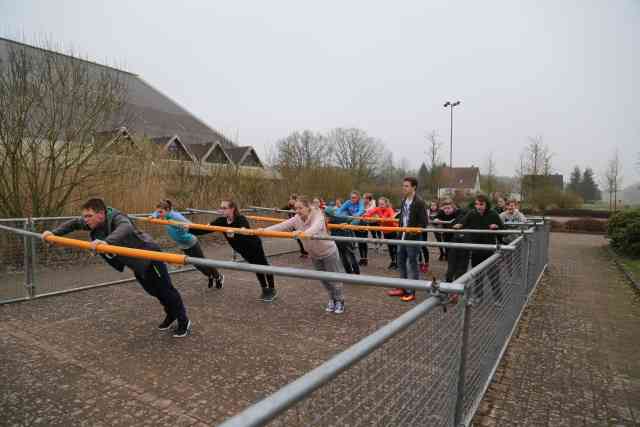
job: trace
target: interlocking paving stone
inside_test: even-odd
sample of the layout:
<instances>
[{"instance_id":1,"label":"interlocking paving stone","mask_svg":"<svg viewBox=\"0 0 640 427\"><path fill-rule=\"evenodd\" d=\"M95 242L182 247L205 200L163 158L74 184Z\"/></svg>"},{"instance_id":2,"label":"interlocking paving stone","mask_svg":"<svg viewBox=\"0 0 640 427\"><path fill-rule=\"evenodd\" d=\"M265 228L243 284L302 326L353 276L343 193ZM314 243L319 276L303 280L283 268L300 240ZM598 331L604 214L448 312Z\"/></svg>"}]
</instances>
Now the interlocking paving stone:
<instances>
[{"instance_id":1,"label":"interlocking paving stone","mask_svg":"<svg viewBox=\"0 0 640 427\"><path fill-rule=\"evenodd\" d=\"M473 421L473 425L522 426L640 426L640 295L631 288L603 249L605 242L601 236L589 235L552 233L549 270L528 307Z\"/></svg>"}]
</instances>

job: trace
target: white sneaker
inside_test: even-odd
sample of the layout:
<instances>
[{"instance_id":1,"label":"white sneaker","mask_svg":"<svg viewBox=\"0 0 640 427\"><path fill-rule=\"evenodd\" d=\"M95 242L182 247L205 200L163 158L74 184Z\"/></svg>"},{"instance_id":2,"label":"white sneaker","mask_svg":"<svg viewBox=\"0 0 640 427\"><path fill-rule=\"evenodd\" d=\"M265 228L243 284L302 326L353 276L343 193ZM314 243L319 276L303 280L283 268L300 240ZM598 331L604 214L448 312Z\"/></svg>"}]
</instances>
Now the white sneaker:
<instances>
[{"instance_id":1,"label":"white sneaker","mask_svg":"<svg viewBox=\"0 0 640 427\"><path fill-rule=\"evenodd\" d=\"M336 309L336 303L332 298L328 303L325 309L326 312L334 312Z\"/></svg>"},{"instance_id":2,"label":"white sneaker","mask_svg":"<svg viewBox=\"0 0 640 427\"><path fill-rule=\"evenodd\" d=\"M334 314L340 314L344 313L345 310L345 306L344 301L336 301L335 304Z\"/></svg>"}]
</instances>

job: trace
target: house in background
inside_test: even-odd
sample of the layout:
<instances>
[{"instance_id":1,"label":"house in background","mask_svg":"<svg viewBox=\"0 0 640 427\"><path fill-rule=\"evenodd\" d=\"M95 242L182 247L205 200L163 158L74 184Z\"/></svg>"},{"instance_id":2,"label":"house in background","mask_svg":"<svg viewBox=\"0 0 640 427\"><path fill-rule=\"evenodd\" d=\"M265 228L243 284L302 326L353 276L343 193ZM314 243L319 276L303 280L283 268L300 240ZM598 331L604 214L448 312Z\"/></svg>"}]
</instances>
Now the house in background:
<instances>
[{"instance_id":1,"label":"house in background","mask_svg":"<svg viewBox=\"0 0 640 427\"><path fill-rule=\"evenodd\" d=\"M438 198L449 197L459 199L469 197L481 192L480 181L480 171L478 167L473 166L469 167L456 167L452 168L446 167L442 168L439 179Z\"/></svg>"},{"instance_id":2,"label":"house in background","mask_svg":"<svg viewBox=\"0 0 640 427\"><path fill-rule=\"evenodd\" d=\"M215 130L136 74L60 53L7 39L0 37L0 59L7 59L11 51L23 51L30 55L57 55L64 60L82 62L89 67L90 72L108 72L124 82L127 92L126 103L119 117L115 118L113 123L105 123L98 134L105 139L105 143L148 140L164 149L172 160L192 162L197 170L205 170L209 167L224 165L247 170L257 176L273 177L278 174L267 170L253 147L249 146L239 147L220 132Z\"/></svg>"}]
</instances>

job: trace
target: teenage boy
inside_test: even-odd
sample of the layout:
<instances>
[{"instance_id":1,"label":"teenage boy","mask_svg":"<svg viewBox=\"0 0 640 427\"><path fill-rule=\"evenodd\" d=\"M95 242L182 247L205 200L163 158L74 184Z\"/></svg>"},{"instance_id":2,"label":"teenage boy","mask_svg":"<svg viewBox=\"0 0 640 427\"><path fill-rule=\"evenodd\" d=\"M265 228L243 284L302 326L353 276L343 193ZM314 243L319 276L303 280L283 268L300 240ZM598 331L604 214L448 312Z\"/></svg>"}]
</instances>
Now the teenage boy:
<instances>
[{"instance_id":1,"label":"teenage boy","mask_svg":"<svg viewBox=\"0 0 640 427\"><path fill-rule=\"evenodd\" d=\"M474 208L470 210L454 228L460 228L484 230L495 230L503 228L503 224L497 212L491 208L490 202L487 196L480 194L475 197ZM471 243L478 244L496 244L496 236L489 234L475 233L470 236ZM471 261L472 267L475 267L492 255L491 251L481 250L483 251L473 250L471 256ZM497 277L492 280L489 279L490 283L496 303L500 304L502 300L502 292L500 288L499 278ZM484 278L488 277L486 272L482 272L478 278L476 286L477 290L476 295L481 301L484 294Z\"/></svg>"},{"instance_id":2,"label":"teenage boy","mask_svg":"<svg viewBox=\"0 0 640 427\"><path fill-rule=\"evenodd\" d=\"M416 193L418 182L415 177L404 177L402 186L403 198L401 202L401 210L399 214L400 223L399 227L413 227L426 228L427 224L427 220L426 207L425 203ZM421 249L417 246L398 245L398 250L397 259L401 278L419 280L418 259ZM415 290L394 289L387 292L388 296L400 296L402 301L409 302L415 300ZM406 240L419 241L423 238L421 233L409 233L403 232L399 234L400 240Z\"/></svg>"},{"instance_id":3,"label":"teenage boy","mask_svg":"<svg viewBox=\"0 0 640 427\"><path fill-rule=\"evenodd\" d=\"M44 231L41 238L46 242L46 237L53 234L60 236L65 235L77 230L85 230L90 232L91 244L94 249L100 244L107 244L137 249L156 251L161 252L159 245L153 241L149 235L137 229L126 215L113 208L107 208L103 200L98 198L93 198L82 204L82 217L67 221L51 231ZM114 268L121 272L127 267L133 271L136 278L146 292L159 300L163 307L166 314L165 320L158 326L158 330L168 330L177 319L178 323L174 331L174 337L185 337L191 333L191 322L188 318L180 293L173 286L165 263L157 261L107 254L100 254L103 259Z\"/></svg>"}]
</instances>

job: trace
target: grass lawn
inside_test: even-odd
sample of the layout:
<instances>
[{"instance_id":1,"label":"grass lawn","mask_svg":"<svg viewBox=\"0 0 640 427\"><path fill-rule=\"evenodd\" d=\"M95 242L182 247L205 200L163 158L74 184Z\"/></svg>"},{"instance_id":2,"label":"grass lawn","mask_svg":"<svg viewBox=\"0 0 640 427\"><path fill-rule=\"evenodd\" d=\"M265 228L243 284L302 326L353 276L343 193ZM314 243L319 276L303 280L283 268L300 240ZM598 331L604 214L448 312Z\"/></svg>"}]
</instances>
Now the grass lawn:
<instances>
[{"instance_id":1,"label":"grass lawn","mask_svg":"<svg viewBox=\"0 0 640 427\"><path fill-rule=\"evenodd\" d=\"M640 281L640 259L634 259L620 256L620 260L625 267L627 269L630 271L636 280L636 281Z\"/></svg>"}]
</instances>

